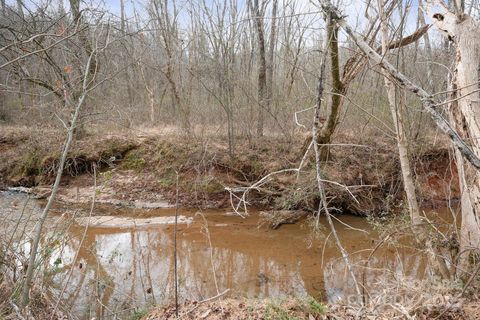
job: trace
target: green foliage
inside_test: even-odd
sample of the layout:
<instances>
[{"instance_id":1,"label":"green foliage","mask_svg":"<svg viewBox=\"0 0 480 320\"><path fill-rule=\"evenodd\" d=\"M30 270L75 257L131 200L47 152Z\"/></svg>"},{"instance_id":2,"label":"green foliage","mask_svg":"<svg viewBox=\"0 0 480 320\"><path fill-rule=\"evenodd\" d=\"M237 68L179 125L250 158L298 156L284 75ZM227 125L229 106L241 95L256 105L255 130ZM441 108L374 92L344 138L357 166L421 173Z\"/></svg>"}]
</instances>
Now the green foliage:
<instances>
[{"instance_id":1,"label":"green foliage","mask_svg":"<svg viewBox=\"0 0 480 320\"><path fill-rule=\"evenodd\" d=\"M203 177L196 183L195 187L197 191L203 192L207 194L213 194L221 192L224 190L223 186L214 179L210 177Z\"/></svg>"},{"instance_id":2,"label":"green foliage","mask_svg":"<svg viewBox=\"0 0 480 320\"><path fill-rule=\"evenodd\" d=\"M132 314L126 319L130 320L139 320L141 319L148 314L148 311L145 309L135 309Z\"/></svg>"},{"instance_id":3,"label":"green foliage","mask_svg":"<svg viewBox=\"0 0 480 320\"><path fill-rule=\"evenodd\" d=\"M265 315L265 319L268 320L300 320L300 318L293 316L290 315L287 309L286 309L280 304L273 302L269 302L266 307Z\"/></svg>"},{"instance_id":4,"label":"green foliage","mask_svg":"<svg viewBox=\"0 0 480 320\"><path fill-rule=\"evenodd\" d=\"M53 263L55 267L58 267L61 263L62 265L62 260L59 256L54 262L55 263Z\"/></svg>"},{"instance_id":5,"label":"green foliage","mask_svg":"<svg viewBox=\"0 0 480 320\"><path fill-rule=\"evenodd\" d=\"M306 316L311 315L317 317L327 312L326 306L319 302L314 298L310 296L305 297L307 298L299 299L289 300L277 302L272 301L267 304L265 310L265 319L270 320L291 320L304 319Z\"/></svg>"},{"instance_id":6,"label":"green foliage","mask_svg":"<svg viewBox=\"0 0 480 320\"><path fill-rule=\"evenodd\" d=\"M291 210L296 209L300 206L303 201L306 195L296 191L292 193L288 193L279 197L274 200L275 208L279 209L280 210Z\"/></svg>"},{"instance_id":7,"label":"green foliage","mask_svg":"<svg viewBox=\"0 0 480 320\"><path fill-rule=\"evenodd\" d=\"M100 173L100 177L102 178L102 185L106 187L113 178L113 171L111 170L103 172ZM100 196L102 193L103 192L99 189L96 189L95 192L96 196Z\"/></svg>"},{"instance_id":8,"label":"green foliage","mask_svg":"<svg viewBox=\"0 0 480 320\"><path fill-rule=\"evenodd\" d=\"M145 161L143 152L140 150L136 149L127 153L122 163L123 168L129 170L134 170L138 172L140 172L144 169L146 161Z\"/></svg>"},{"instance_id":9,"label":"green foliage","mask_svg":"<svg viewBox=\"0 0 480 320\"><path fill-rule=\"evenodd\" d=\"M17 166L17 173L23 176L31 176L39 174L41 170L40 162L37 151L36 149L32 149L23 155Z\"/></svg>"},{"instance_id":10,"label":"green foliage","mask_svg":"<svg viewBox=\"0 0 480 320\"><path fill-rule=\"evenodd\" d=\"M175 181L169 177L164 177L157 179L157 181L160 186L164 188L173 187L171 186L175 185Z\"/></svg>"},{"instance_id":11,"label":"green foliage","mask_svg":"<svg viewBox=\"0 0 480 320\"><path fill-rule=\"evenodd\" d=\"M167 160L173 160L179 157L182 150L179 149L179 147L169 142L165 141L157 143L156 148L155 154L156 158L158 161Z\"/></svg>"},{"instance_id":12,"label":"green foliage","mask_svg":"<svg viewBox=\"0 0 480 320\"><path fill-rule=\"evenodd\" d=\"M101 173L100 174L100 175L104 180L106 182L110 181L113 177L113 172L111 171L106 171Z\"/></svg>"},{"instance_id":13,"label":"green foliage","mask_svg":"<svg viewBox=\"0 0 480 320\"><path fill-rule=\"evenodd\" d=\"M326 313L327 309L326 306L319 302L314 298L310 296L305 300L305 305L307 309L307 312L315 316L320 315Z\"/></svg>"}]
</instances>

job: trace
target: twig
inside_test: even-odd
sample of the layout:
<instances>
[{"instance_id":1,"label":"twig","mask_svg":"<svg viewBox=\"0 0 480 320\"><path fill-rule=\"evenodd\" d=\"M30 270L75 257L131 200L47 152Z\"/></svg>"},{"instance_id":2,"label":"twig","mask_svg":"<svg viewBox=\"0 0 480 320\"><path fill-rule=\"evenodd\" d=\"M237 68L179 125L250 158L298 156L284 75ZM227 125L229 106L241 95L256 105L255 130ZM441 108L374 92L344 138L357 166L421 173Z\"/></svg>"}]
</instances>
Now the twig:
<instances>
[{"instance_id":1,"label":"twig","mask_svg":"<svg viewBox=\"0 0 480 320\"><path fill-rule=\"evenodd\" d=\"M21 313L21 311L19 307L12 301L10 301L10 304L14 310L18 318L22 320L26 320Z\"/></svg>"},{"instance_id":2,"label":"twig","mask_svg":"<svg viewBox=\"0 0 480 320\"><path fill-rule=\"evenodd\" d=\"M260 187L269 181L272 176L279 174L291 172L298 172L299 169L295 168L285 169L269 173L265 176L250 186L246 187L239 187L235 188L225 187L225 190L230 193L230 201L234 212L243 218L248 215L247 206L246 207L247 201L246 199L248 194L251 190L259 190ZM239 201L237 205L234 205L233 200L234 196ZM239 211L242 204L244 208L243 213ZM237 192L242 192L240 197L235 194Z\"/></svg>"},{"instance_id":3,"label":"twig","mask_svg":"<svg viewBox=\"0 0 480 320\"><path fill-rule=\"evenodd\" d=\"M304 164L308 157L308 155L313 145L314 141L313 139L312 139L309 144L304 154L298 167L297 178L296 177L297 181L298 182L300 175L300 173L302 169Z\"/></svg>"},{"instance_id":4,"label":"twig","mask_svg":"<svg viewBox=\"0 0 480 320\"><path fill-rule=\"evenodd\" d=\"M299 122L298 119L298 114L314 109L315 109L315 105L314 107L307 108L299 111L296 111L294 114L294 118L296 125L301 127L307 129L307 127Z\"/></svg>"},{"instance_id":5,"label":"twig","mask_svg":"<svg viewBox=\"0 0 480 320\"><path fill-rule=\"evenodd\" d=\"M175 312L178 319L178 284L177 263L177 234L178 212L178 206L179 184L179 175L177 171L176 172L176 191L175 212L174 237L174 279L175 301Z\"/></svg>"},{"instance_id":6,"label":"twig","mask_svg":"<svg viewBox=\"0 0 480 320\"><path fill-rule=\"evenodd\" d=\"M194 215L200 215L202 218L204 222L204 228L208 242L210 251L210 261L212 269L214 280L215 287L218 295L220 294L217 278L216 273L216 269L214 264L213 249L211 241L210 232L209 233L208 223L205 217L202 212L198 212ZM221 305L222 311L223 313L223 308Z\"/></svg>"},{"instance_id":7,"label":"twig","mask_svg":"<svg viewBox=\"0 0 480 320\"><path fill-rule=\"evenodd\" d=\"M333 218L341 224L352 230L362 232L367 234L371 234L367 231L362 229L356 228L344 222L333 215L332 214L332 218Z\"/></svg>"},{"instance_id":8,"label":"twig","mask_svg":"<svg viewBox=\"0 0 480 320\"><path fill-rule=\"evenodd\" d=\"M479 263L476 269L470 277L464 286L461 292L458 297L462 297L466 291L467 289L475 278L476 276L480 271L480 263Z\"/></svg>"},{"instance_id":9,"label":"twig","mask_svg":"<svg viewBox=\"0 0 480 320\"><path fill-rule=\"evenodd\" d=\"M214 296L198 302L196 306L189 310L185 312L182 316L184 316L192 312L198 308L201 304L214 300L224 295L230 291L230 289L227 289L222 292ZM178 318L178 315L177 316Z\"/></svg>"}]
</instances>

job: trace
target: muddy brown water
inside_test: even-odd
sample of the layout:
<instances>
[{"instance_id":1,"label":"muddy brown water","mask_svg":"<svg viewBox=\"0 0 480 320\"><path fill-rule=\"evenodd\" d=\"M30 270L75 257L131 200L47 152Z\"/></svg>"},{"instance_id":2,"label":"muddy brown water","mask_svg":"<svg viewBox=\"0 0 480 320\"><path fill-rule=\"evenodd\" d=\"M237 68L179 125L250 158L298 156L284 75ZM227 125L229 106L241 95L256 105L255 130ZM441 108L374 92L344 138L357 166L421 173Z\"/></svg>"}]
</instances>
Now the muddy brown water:
<instances>
[{"instance_id":1,"label":"muddy brown water","mask_svg":"<svg viewBox=\"0 0 480 320\"><path fill-rule=\"evenodd\" d=\"M325 220L321 218L322 230L320 235L314 235L308 221L291 225L283 225L277 231L258 226L258 212L254 211L245 219L229 213L228 210L202 210L205 220L193 209L179 209L180 215L191 218L193 222L179 225L177 236L179 300L200 300L212 297L228 289L227 297L267 298L298 297L311 296L322 301L332 302L338 299L347 299L354 294L354 287L332 238ZM153 304L164 304L172 302L174 292L173 225L148 225L129 227L82 226L69 218L73 213L86 215L84 208L68 212L59 205L48 222L46 234L57 235L49 238L51 242L42 244L50 249L43 263L43 273L53 298L62 295L61 308L81 319L96 318L123 318L135 308L144 308ZM375 252L365 273L365 282L370 291L384 276L397 277L422 278L425 272L425 259L422 253L409 246L392 246L384 245ZM335 223L340 238L355 265L362 265L378 242L378 234L364 217L340 216ZM175 209L162 209L145 211L102 206L92 214L104 215L110 213L117 217L172 217ZM26 195L0 193L0 200L3 210L14 221L26 200ZM30 200L28 210L35 212L33 222L43 204ZM70 225L66 230L54 227L68 221ZM28 253L28 242L23 248Z\"/></svg>"}]
</instances>

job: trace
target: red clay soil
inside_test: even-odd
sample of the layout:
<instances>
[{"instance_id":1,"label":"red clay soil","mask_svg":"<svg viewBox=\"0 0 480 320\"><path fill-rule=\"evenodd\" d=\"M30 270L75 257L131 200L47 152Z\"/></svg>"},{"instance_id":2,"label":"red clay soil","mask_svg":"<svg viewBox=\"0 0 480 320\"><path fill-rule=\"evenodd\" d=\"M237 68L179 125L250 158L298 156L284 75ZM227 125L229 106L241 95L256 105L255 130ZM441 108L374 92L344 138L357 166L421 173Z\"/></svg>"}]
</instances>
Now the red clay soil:
<instances>
[{"instance_id":1,"label":"red clay soil","mask_svg":"<svg viewBox=\"0 0 480 320\"><path fill-rule=\"evenodd\" d=\"M445 206L446 201L459 201L460 191L458 180L458 171L450 149L440 149L427 152L420 156L416 162L415 170L417 186L417 190L423 205L430 207Z\"/></svg>"},{"instance_id":2,"label":"red clay soil","mask_svg":"<svg viewBox=\"0 0 480 320\"><path fill-rule=\"evenodd\" d=\"M97 172L98 199L120 203L136 201L155 202L166 200L173 204L176 193L176 172L179 172L179 198L181 206L196 207L226 207L230 205L230 197L225 187L248 186L273 171L297 167L302 155L298 154L302 143L267 137L253 145L239 139L235 158L229 157L226 142L220 138L206 143L175 137L155 136L141 137L123 134L95 134L74 143L68 159L59 198L68 202L88 202L92 194L94 165ZM324 179L348 186L348 190L336 184L325 183L327 194L331 199L331 205L344 213L367 215L382 212L389 212L403 197L400 168L394 147L390 142L378 140L363 142L354 137L340 137L341 141L365 144L366 148L332 149L330 157L324 166ZM10 186L36 186L38 195L48 196L48 189L54 177L57 159L63 142L58 132L33 133L27 130L6 130L0 130L0 188ZM294 210L299 209L315 212L318 207L318 194L316 190L314 166L311 158L297 181L296 174L286 174L277 176L264 186L261 191L252 191L248 199L251 205L267 208ZM448 149L438 147L414 159L414 165L420 199L424 205L445 205L446 200L457 200L459 193L455 163L450 160Z\"/></svg>"}]
</instances>

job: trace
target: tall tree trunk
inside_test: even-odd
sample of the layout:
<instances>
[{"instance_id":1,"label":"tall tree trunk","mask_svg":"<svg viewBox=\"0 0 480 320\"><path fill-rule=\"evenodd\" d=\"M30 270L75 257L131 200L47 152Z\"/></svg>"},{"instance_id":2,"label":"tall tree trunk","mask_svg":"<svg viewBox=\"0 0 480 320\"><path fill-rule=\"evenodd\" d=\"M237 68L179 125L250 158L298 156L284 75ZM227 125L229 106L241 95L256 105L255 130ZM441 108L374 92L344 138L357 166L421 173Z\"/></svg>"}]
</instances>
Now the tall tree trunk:
<instances>
[{"instance_id":1,"label":"tall tree trunk","mask_svg":"<svg viewBox=\"0 0 480 320\"><path fill-rule=\"evenodd\" d=\"M139 67L143 82L148 95L149 101L150 111L149 115L150 119L151 126L155 125L155 102L154 95L153 91L148 84L147 79L145 75L144 68L139 63Z\"/></svg>"},{"instance_id":2,"label":"tall tree trunk","mask_svg":"<svg viewBox=\"0 0 480 320\"><path fill-rule=\"evenodd\" d=\"M152 1L153 18L157 26L158 32L160 38L159 40L162 44L165 55L166 65L162 72L168 82L170 89L172 101L172 109L174 116L179 116L182 127L190 134L190 110L181 97L178 83L176 77L177 73L176 66L174 59L180 59L177 56L179 53L177 49L178 45L178 32L176 18L176 6L174 1L173 4L173 13L170 12L171 8L167 0Z\"/></svg>"},{"instance_id":3,"label":"tall tree trunk","mask_svg":"<svg viewBox=\"0 0 480 320\"><path fill-rule=\"evenodd\" d=\"M267 79L268 83L267 88L267 99L268 109L270 109L272 105L273 94L273 90L274 62L274 55L276 44L276 20L277 12L278 0L273 0L272 5L271 28L270 32L269 47L268 57L267 72Z\"/></svg>"},{"instance_id":4,"label":"tall tree trunk","mask_svg":"<svg viewBox=\"0 0 480 320\"><path fill-rule=\"evenodd\" d=\"M125 35L125 5L124 0L120 0L121 17L121 29L122 35Z\"/></svg>"},{"instance_id":5,"label":"tall tree trunk","mask_svg":"<svg viewBox=\"0 0 480 320\"><path fill-rule=\"evenodd\" d=\"M121 20L121 32L123 37L121 40L125 49L121 53L122 59L126 65L123 74L124 79L127 91L127 96L128 106L130 110L133 109L134 99L134 90L132 86L131 75L130 76L131 68L129 58L133 57L132 56L132 52L129 52L130 48L133 52L133 49L129 46L128 39L126 36L127 30L127 26L125 12L125 0L120 0L120 4L121 14L120 18Z\"/></svg>"},{"instance_id":6,"label":"tall tree trunk","mask_svg":"<svg viewBox=\"0 0 480 320\"><path fill-rule=\"evenodd\" d=\"M23 20L24 16L23 4L22 0L16 0L17 7L18 13Z\"/></svg>"},{"instance_id":7,"label":"tall tree trunk","mask_svg":"<svg viewBox=\"0 0 480 320\"><path fill-rule=\"evenodd\" d=\"M427 85L428 83L427 92L435 92L435 86L432 66L433 62L433 56L431 43L430 38L427 31L423 36L425 50L424 53L426 54L427 62L426 69L427 67ZM416 141L424 127L425 113L420 113L415 130L413 135L413 140ZM423 8L423 4L422 0L418 0L418 25L420 29L427 26L424 16ZM417 47L418 45L417 41L416 43Z\"/></svg>"},{"instance_id":8,"label":"tall tree trunk","mask_svg":"<svg viewBox=\"0 0 480 320\"><path fill-rule=\"evenodd\" d=\"M406 194L408 206L412 224L415 225L420 222L420 214L413 177L410 166L408 152L408 143L404 128L404 124L402 112L398 107L395 84L390 80L388 72L384 69L382 69L382 73L384 76L384 80L391 112L396 131L397 145L398 149L404 187L404 190ZM378 7L380 15L381 24L382 46L382 55L385 56L388 51L389 38L388 29L388 20L384 13L384 0L378 0Z\"/></svg>"},{"instance_id":9,"label":"tall tree trunk","mask_svg":"<svg viewBox=\"0 0 480 320\"><path fill-rule=\"evenodd\" d=\"M268 106L267 87L267 64L266 60L265 39L264 35L263 12L259 5L259 0L254 0L254 4L253 9L255 17L255 24L257 36L258 44L258 104L259 104L257 128L257 136L263 136L264 132L265 111Z\"/></svg>"},{"instance_id":10,"label":"tall tree trunk","mask_svg":"<svg viewBox=\"0 0 480 320\"><path fill-rule=\"evenodd\" d=\"M346 269L350 275L353 281L356 292L359 298L361 295L361 291L348 253L343 246L335 228L328 205L328 202L324 187L321 166L320 150L317 139L318 137L318 130L320 126L320 118L323 98L325 77L325 72L327 60L327 54L329 43L331 40L327 31L323 40L323 53L321 62L317 89L317 93L315 109L314 123L312 127L312 133L315 156L315 166L317 187L320 195L320 200L315 227L319 229L319 218L322 211L324 212L332 235L345 263ZM325 21L328 26L332 23L332 19L331 15L327 15Z\"/></svg>"},{"instance_id":11,"label":"tall tree trunk","mask_svg":"<svg viewBox=\"0 0 480 320\"><path fill-rule=\"evenodd\" d=\"M431 43L430 38L428 32L424 32L426 33L423 35L425 50L426 55L429 62L433 61L433 56ZM428 85L427 90L430 92L435 92L435 87L433 79L432 63L428 63L427 66L427 77ZM423 10L420 9L423 7L422 0L418 0L419 9L418 10L418 16L420 28L426 26Z\"/></svg>"},{"instance_id":12,"label":"tall tree trunk","mask_svg":"<svg viewBox=\"0 0 480 320\"><path fill-rule=\"evenodd\" d=\"M469 16L462 14L455 15L453 12L434 13L435 25L446 33L450 39L454 41L456 49L454 84L453 88L458 88L455 92L457 101L451 107L451 116L457 129L462 137L470 143L475 155L480 156L480 111L479 76L478 69L480 65L480 25ZM470 253L479 253L480 245L480 172L461 156L456 153L457 165L461 189L461 202L462 220L460 246L462 254L462 266L466 266L469 259Z\"/></svg>"},{"instance_id":13,"label":"tall tree trunk","mask_svg":"<svg viewBox=\"0 0 480 320\"><path fill-rule=\"evenodd\" d=\"M343 94L346 94L346 87L342 81L340 73L341 73L339 57L338 28L334 20L330 20L329 24L327 27L327 35L329 39L329 47L328 47L331 65L330 69L332 80L332 93L329 113L322 127L318 132L317 140L320 145L321 143L321 156L322 160L326 160L329 155L329 147L324 145L330 144L332 135L334 133L338 123L339 112L344 100Z\"/></svg>"},{"instance_id":14,"label":"tall tree trunk","mask_svg":"<svg viewBox=\"0 0 480 320\"><path fill-rule=\"evenodd\" d=\"M291 67L288 71L286 77L287 82L288 80L286 91L286 97L290 97L293 86L295 81L295 77L303 43L304 43L304 38L305 30L301 31L296 44L293 58L293 62L291 63ZM284 60L288 62L291 58L289 54L292 50L290 49L290 45L288 42L286 45Z\"/></svg>"},{"instance_id":15,"label":"tall tree trunk","mask_svg":"<svg viewBox=\"0 0 480 320\"><path fill-rule=\"evenodd\" d=\"M94 78L97 73L99 68L99 63L96 54L94 54L94 49L90 41L89 36L89 26L82 17L82 12L80 9L81 0L69 0L71 13L72 13L74 23L82 30L78 32L78 38L85 52L89 58L88 68L83 71L82 78L86 79L87 83L90 83ZM85 129L84 124L81 120L77 125L74 132L75 138L81 138L85 133ZM83 89L81 88L79 89L73 89L71 95L74 101L77 101L83 93ZM87 110L88 105L82 108Z\"/></svg>"}]
</instances>

